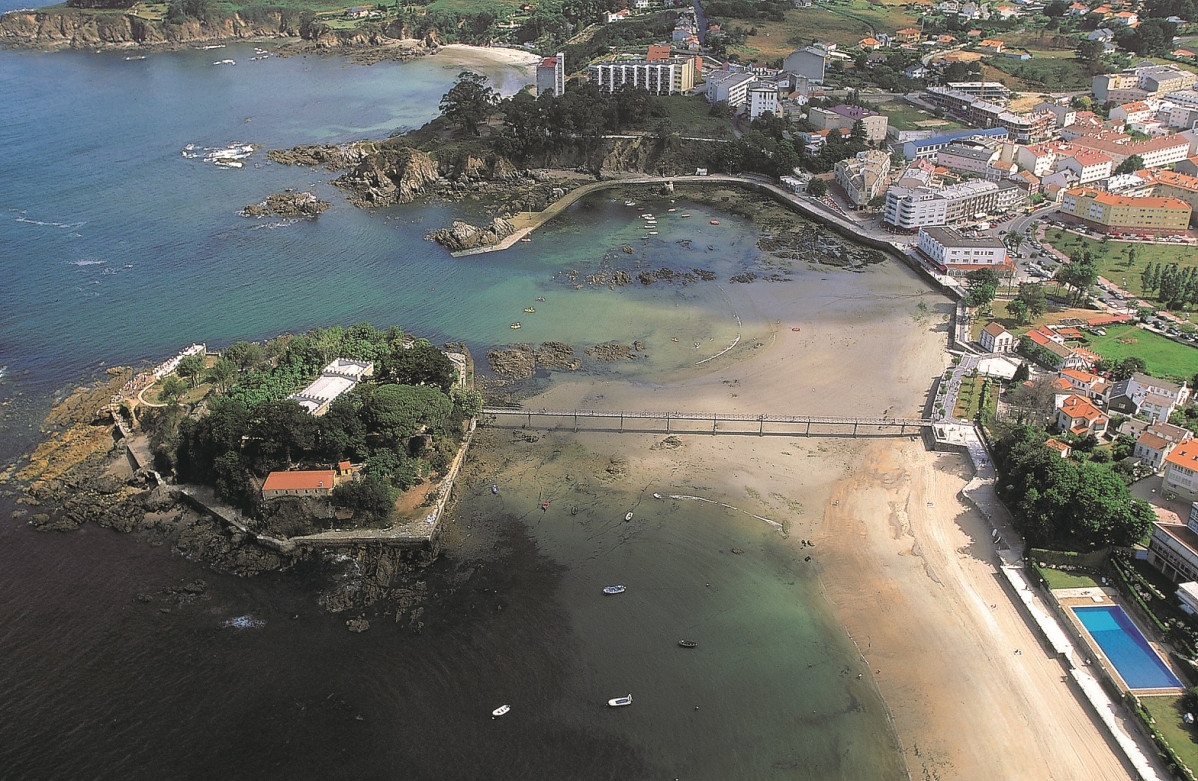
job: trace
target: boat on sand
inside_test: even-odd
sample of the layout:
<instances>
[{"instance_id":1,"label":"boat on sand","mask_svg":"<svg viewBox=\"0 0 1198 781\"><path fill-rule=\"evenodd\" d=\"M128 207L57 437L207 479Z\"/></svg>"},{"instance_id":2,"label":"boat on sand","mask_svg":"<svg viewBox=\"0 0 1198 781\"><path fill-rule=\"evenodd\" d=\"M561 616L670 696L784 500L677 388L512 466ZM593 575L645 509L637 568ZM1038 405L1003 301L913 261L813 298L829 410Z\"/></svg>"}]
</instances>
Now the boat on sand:
<instances>
[{"instance_id":1,"label":"boat on sand","mask_svg":"<svg viewBox=\"0 0 1198 781\"><path fill-rule=\"evenodd\" d=\"M692 640L687 640L679 640L678 643L679 646L685 648L693 648L697 647L697 642Z\"/></svg>"},{"instance_id":2,"label":"boat on sand","mask_svg":"<svg viewBox=\"0 0 1198 781\"><path fill-rule=\"evenodd\" d=\"M629 694L623 697L619 697L608 700L608 705L612 707L618 707L630 705L632 702L632 695Z\"/></svg>"}]
</instances>

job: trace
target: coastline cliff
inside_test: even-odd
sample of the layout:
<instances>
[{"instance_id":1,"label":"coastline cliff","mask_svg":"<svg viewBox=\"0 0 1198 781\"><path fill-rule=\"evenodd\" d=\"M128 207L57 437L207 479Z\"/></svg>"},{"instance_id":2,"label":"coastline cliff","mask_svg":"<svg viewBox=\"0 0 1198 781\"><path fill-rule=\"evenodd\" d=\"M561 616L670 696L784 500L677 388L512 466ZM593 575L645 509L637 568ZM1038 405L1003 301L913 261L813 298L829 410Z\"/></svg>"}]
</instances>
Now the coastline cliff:
<instances>
[{"instance_id":1,"label":"coastline cliff","mask_svg":"<svg viewBox=\"0 0 1198 781\"><path fill-rule=\"evenodd\" d=\"M373 51L366 61L416 58L435 50L440 43L431 33L422 40L409 39L403 25L396 21L389 24L363 24L351 29L335 29L313 21L298 10L279 8L254 9L252 14L234 12L228 16L199 20L190 17L179 23L141 15L136 11L121 9L72 8L62 4L42 8L13 10L0 15L0 47L47 49L76 48L102 49L140 46L165 48L269 38L288 39L293 50L283 50L282 54L310 51Z\"/></svg>"}]
</instances>

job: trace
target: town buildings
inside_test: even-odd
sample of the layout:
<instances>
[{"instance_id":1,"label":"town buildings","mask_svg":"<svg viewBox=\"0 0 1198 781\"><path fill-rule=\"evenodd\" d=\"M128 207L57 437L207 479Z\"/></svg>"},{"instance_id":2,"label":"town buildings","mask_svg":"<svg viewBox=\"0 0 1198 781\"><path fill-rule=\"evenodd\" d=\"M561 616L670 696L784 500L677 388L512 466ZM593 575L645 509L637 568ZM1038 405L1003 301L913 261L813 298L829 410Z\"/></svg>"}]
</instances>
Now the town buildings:
<instances>
[{"instance_id":1,"label":"town buildings","mask_svg":"<svg viewBox=\"0 0 1198 781\"><path fill-rule=\"evenodd\" d=\"M694 57L688 57L654 61L639 59L616 60L591 64L588 69L588 79L603 91L612 92L626 85L642 89L657 95L687 93L694 87L695 71Z\"/></svg>"},{"instance_id":2,"label":"town buildings","mask_svg":"<svg viewBox=\"0 0 1198 781\"><path fill-rule=\"evenodd\" d=\"M565 55L559 51L554 57L544 58L538 66L536 72L537 95L543 95L549 94L559 98L565 92Z\"/></svg>"},{"instance_id":3,"label":"town buildings","mask_svg":"<svg viewBox=\"0 0 1198 781\"><path fill-rule=\"evenodd\" d=\"M1075 394L1070 394L1056 410L1056 425L1060 430L1077 435L1092 434L1096 436L1104 433L1109 423L1109 417L1090 401L1083 397Z\"/></svg>"},{"instance_id":4,"label":"town buildings","mask_svg":"<svg viewBox=\"0 0 1198 781\"><path fill-rule=\"evenodd\" d=\"M1148 549L1148 561L1176 582L1190 582L1198 580L1198 512L1192 507L1187 523L1183 524L1160 522L1154 523Z\"/></svg>"},{"instance_id":5,"label":"town buildings","mask_svg":"<svg viewBox=\"0 0 1198 781\"><path fill-rule=\"evenodd\" d=\"M859 153L854 157L836 162L834 169L835 179L845 191L851 203L857 207L862 207L886 191L890 168L890 155L886 152L878 150L866 150Z\"/></svg>"},{"instance_id":6,"label":"town buildings","mask_svg":"<svg viewBox=\"0 0 1198 781\"><path fill-rule=\"evenodd\" d=\"M1177 445L1164 459L1165 466L1162 481L1162 490L1167 494L1173 494L1191 501L1198 499L1198 441L1193 440Z\"/></svg>"},{"instance_id":7,"label":"town buildings","mask_svg":"<svg viewBox=\"0 0 1198 781\"><path fill-rule=\"evenodd\" d=\"M887 191L883 219L886 224L898 229L912 232L922 227L950 225L990 213L1003 213L1026 202L1027 192L1011 181L995 182L973 180L941 188L922 187L908 188L893 186Z\"/></svg>"},{"instance_id":8,"label":"town buildings","mask_svg":"<svg viewBox=\"0 0 1198 781\"><path fill-rule=\"evenodd\" d=\"M1145 64L1118 73L1095 75L1092 80L1092 92L1096 101L1103 105L1120 104L1143 100L1150 97L1158 97L1174 91L1189 89L1198 81L1198 75L1170 65Z\"/></svg>"},{"instance_id":9,"label":"town buildings","mask_svg":"<svg viewBox=\"0 0 1198 781\"><path fill-rule=\"evenodd\" d=\"M1013 352L1016 344L1015 337L997 322L991 322L980 332L979 341L982 348L988 352L1005 353Z\"/></svg>"},{"instance_id":10,"label":"town buildings","mask_svg":"<svg viewBox=\"0 0 1198 781\"><path fill-rule=\"evenodd\" d=\"M885 140L887 131L888 121L886 116L862 107L842 104L827 108L812 108L808 119L818 130L827 130L836 129L847 135L857 122L862 122L865 134L865 140L875 143Z\"/></svg>"},{"instance_id":11,"label":"town buildings","mask_svg":"<svg viewBox=\"0 0 1198 781\"><path fill-rule=\"evenodd\" d=\"M962 92L946 87L933 86L926 89L924 95L926 99L972 126L982 129L1000 127L1005 128L1015 140L1025 143L1034 143L1046 140L1051 137L1056 127L1056 115L1048 111L1035 111L1027 113L1018 113L1007 110L1003 104L979 98L966 92Z\"/></svg>"},{"instance_id":12,"label":"town buildings","mask_svg":"<svg viewBox=\"0 0 1198 781\"><path fill-rule=\"evenodd\" d=\"M918 251L938 266L946 270L950 275L963 276L969 272L981 268L989 268L1001 276L1008 276L1014 273L1014 265L1009 261L1005 245L1000 239L986 236L968 237L951 228L927 227L919 230L917 242Z\"/></svg>"},{"instance_id":13,"label":"town buildings","mask_svg":"<svg viewBox=\"0 0 1198 781\"><path fill-rule=\"evenodd\" d=\"M1073 188L1065 192L1061 201L1060 214L1065 217L1104 233L1121 232L1140 234L1157 234L1174 235L1187 231L1192 211L1189 203L1173 197L1131 197L1088 188Z\"/></svg>"},{"instance_id":14,"label":"town buildings","mask_svg":"<svg viewBox=\"0 0 1198 781\"><path fill-rule=\"evenodd\" d=\"M902 149L902 153L907 160L916 160L934 157L938 151L952 143L964 139L1005 141L1009 136L1008 131L1004 128L972 129L957 131L904 142Z\"/></svg>"},{"instance_id":15,"label":"town buildings","mask_svg":"<svg viewBox=\"0 0 1198 781\"><path fill-rule=\"evenodd\" d=\"M794 51L783 60L783 71L803 76L813 83L823 83L828 57L828 53L826 49L812 46Z\"/></svg>"}]
</instances>

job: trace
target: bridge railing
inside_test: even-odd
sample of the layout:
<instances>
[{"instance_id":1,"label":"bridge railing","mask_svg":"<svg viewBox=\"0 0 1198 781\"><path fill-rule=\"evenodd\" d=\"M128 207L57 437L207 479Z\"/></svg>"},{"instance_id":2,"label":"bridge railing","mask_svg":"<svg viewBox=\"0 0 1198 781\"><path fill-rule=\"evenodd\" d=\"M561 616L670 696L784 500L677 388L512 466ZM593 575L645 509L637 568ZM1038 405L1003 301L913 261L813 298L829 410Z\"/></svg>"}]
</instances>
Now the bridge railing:
<instances>
[{"instance_id":1,"label":"bridge railing","mask_svg":"<svg viewBox=\"0 0 1198 781\"><path fill-rule=\"evenodd\" d=\"M764 414L693 412L666 412L635 410L601 410L579 409L555 410L545 408L533 409L502 407L484 407L482 415L534 417L589 418L631 420L639 419L677 421L767 423L785 424L868 425L906 427L921 427L933 425L930 419L919 418L812 416L789 416Z\"/></svg>"}]
</instances>

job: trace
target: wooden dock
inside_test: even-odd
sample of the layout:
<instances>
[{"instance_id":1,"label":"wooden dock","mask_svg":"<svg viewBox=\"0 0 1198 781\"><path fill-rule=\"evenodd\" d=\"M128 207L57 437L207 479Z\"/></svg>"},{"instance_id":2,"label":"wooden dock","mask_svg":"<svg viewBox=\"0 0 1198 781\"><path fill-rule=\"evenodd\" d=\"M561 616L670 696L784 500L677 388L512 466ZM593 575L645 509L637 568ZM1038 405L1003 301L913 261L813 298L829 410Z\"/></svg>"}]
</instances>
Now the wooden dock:
<instances>
[{"instance_id":1,"label":"wooden dock","mask_svg":"<svg viewBox=\"0 0 1198 781\"><path fill-rule=\"evenodd\" d=\"M583 409L562 410L485 407L480 416L480 423L490 426L598 431L672 434L693 433L769 436L875 437L915 435L933 424L933 420L917 418L758 415L734 413L587 410Z\"/></svg>"}]
</instances>

